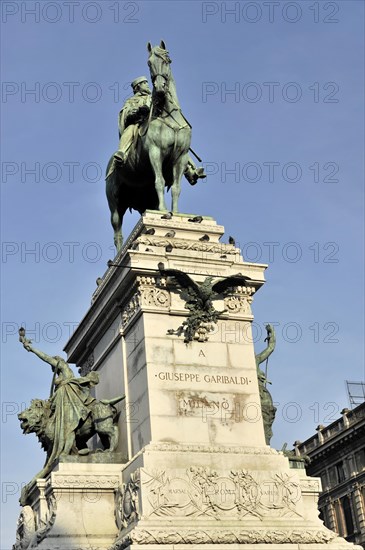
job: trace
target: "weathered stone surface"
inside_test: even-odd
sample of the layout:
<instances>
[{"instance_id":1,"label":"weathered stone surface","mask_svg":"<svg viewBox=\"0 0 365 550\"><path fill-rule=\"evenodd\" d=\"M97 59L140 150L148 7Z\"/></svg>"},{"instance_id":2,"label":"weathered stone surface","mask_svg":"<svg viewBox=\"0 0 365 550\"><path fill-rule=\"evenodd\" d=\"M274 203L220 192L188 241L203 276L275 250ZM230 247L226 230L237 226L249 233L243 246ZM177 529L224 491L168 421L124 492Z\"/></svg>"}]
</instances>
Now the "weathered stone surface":
<instances>
[{"instance_id":1,"label":"weathered stone surface","mask_svg":"<svg viewBox=\"0 0 365 550\"><path fill-rule=\"evenodd\" d=\"M45 550L77 550L90 549L107 550L113 542L118 531L114 516L114 495L119 483L120 473L120 464L81 464L59 463L46 480L40 479L34 483L30 493L31 506L27 506L22 509L21 517L27 516L26 536L18 536L13 550L24 550L30 548L37 548Z\"/></svg>"},{"instance_id":2,"label":"weathered stone surface","mask_svg":"<svg viewBox=\"0 0 365 550\"><path fill-rule=\"evenodd\" d=\"M251 550L320 550L326 547L342 550L355 549L322 525L316 505L321 480L307 477L304 469L291 469L288 458L267 445L265 439L254 349L251 331L253 298L264 282L265 266L246 263L233 243L225 245L218 243L225 230L211 219L203 218L200 223L188 222L193 216L175 215L170 219L162 219L160 212L146 212L121 252L107 272L93 297L93 304L66 346L69 361L82 365L92 353L94 358L92 369L99 372L103 391L113 392L113 384L125 390L126 404L119 421L121 433L125 433L124 454L129 462L118 464L60 463L47 479L47 489L35 488L31 495L36 517L49 517L47 533L39 548L120 550L126 548L156 550L161 546L167 550L199 550L227 549L238 550L244 545ZM221 311L215 327L204 341L184 342L184 337L170 331L177 329L189 313L179 292L162 277L158 265L161 261L169 269L184 269L199 283L209 276L224 278L240 273L251 278L249 288L232 289L232 294L216 301L215 308ZM76 496L67 509L63 500L54 515L51 498L74 492ZM86 489L99 498L91 509L81 498ZM172 251L166 252L165 234L172 231ZM145 235L149 228L155 228L155 235ZM210 240L204 243L198 239L207 234ZM24 510L24 525L30 515ZM91 513L90 519L83 520L85 513Z\"/></svg>"},{"instance_id":3,"label":"weathered stone surface","mask_svg":"<svg viewBox=\"0 0 365 550\"><path fill-rule=\"evenodd\" d=\"M123 468L122 476L123 482L117 493L117 520L120 531L118 538L112 548L116 550L131 546L172 545L209 545L250 545L269 544L277 548L282 544L300 545L304 548L320 548L324 543L336 548L349 548L348 543L326 528L319 519L315 504L320 488L320 480L307 477L304 470L291 470L285 456L269 448L238 447L234 448L173 445L167 443L163 445L149 445L128 465Z\"/></svg>"}]
</instances>

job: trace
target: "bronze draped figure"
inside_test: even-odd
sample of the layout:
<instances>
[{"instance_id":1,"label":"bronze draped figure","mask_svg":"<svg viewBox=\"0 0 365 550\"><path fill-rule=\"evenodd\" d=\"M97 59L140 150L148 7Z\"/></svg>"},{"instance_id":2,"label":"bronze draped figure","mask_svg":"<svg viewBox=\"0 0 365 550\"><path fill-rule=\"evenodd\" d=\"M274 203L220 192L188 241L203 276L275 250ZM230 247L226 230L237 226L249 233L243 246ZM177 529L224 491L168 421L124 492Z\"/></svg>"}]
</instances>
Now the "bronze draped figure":
<instances>
[{"instance_id":1,"label":"bronze draped figure","mask_svg":"<svg viewBox=\"0 0 365 550\"><path fill-rule=\"evenodd\" d=\"M34 477L32 481L23 488L20 500L22 505L27 504L29 488L36 479L46 477L51 471L57 459L71 455L86 455L91 452L87 444L88 440L97 433L106 451L111 452L116 451L119 435L117 424L117 412L114 405L123 400L124 396L108 400L98 400L91 393L91 389L99 383L99 376L97 372L92 371L85 376L77 377L68 364L62 357L49 355L33 347L31 341L25 337L25 331L22 327L19 331L19 339L25 349L33 353L43 361L50 364L54 373L49 400L33 399L29 408L17 414L24 434L35 432L47 456L44 466ZM103 449L97 449L99 453Z\"/></svg>"},{"instance_id":2,"label":"bronze draped figure","mask_svg":"<svg viewBox=\"0 0 365 550\"><path fill-rule=\"evenodd\" d=\"M267 347L260 353L255 355L257 373L261 406L265 437L266 444L269 445L273 434L272 427L276 413L276 407L274 406L272 397L267 388L267 384L270 383L267 378L267 362L269 357L274 351L276 344L276 337L274 328L271 324L266 325L267 335L265 340L267 343ZM266 368L264 373L260 368L262 362L266 361Z\"/></svg>"}]
</instances>

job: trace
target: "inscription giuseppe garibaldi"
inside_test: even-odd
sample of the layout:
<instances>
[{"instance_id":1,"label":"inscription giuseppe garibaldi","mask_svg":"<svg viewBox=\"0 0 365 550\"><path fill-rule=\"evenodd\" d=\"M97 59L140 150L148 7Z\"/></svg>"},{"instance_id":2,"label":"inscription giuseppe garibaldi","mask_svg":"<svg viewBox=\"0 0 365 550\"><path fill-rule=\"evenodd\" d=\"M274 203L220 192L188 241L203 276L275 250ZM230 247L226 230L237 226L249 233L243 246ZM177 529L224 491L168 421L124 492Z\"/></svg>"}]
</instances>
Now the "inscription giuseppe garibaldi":
<instances>
[{"instance_id":1,"label":"inscription giuseppe garibaldi","mask_svg":"<svg viewBox=\"0 0 365 550\"><path fill-rule=\"evenodd\" d=\"M241 376L215 375L207 374L203 375L196 373L187 373L167 372L161 371L154 376L163 381L188 382L196 382L198 383L203 381L207 383L231 384L238 385L247 385L252 381L247 378L249 377Z\"/></svg>"}]
</instances>

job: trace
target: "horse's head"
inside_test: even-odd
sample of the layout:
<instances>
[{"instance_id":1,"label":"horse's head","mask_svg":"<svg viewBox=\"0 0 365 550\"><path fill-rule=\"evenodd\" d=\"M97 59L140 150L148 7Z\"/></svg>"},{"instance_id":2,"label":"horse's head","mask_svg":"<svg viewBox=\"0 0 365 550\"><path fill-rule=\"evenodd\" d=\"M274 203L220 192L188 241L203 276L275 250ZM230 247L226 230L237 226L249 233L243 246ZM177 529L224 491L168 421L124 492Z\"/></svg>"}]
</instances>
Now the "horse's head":
<instances>
[{"instance_id":1,"label":"horse's head","mask_svg":"<svg viewBox=\"0 0 365 550\"><path fill-rule=\"evenodd\" d=\"M147 47L149 53L148 64L150 71L151 78L154 88L154 93L160 102L165 96L168 89L171 72L170 66L171 60L166 49L165 43L161 40L160 46L156 46L152 47L150 42Z\"/></svg>"}]
</instances>

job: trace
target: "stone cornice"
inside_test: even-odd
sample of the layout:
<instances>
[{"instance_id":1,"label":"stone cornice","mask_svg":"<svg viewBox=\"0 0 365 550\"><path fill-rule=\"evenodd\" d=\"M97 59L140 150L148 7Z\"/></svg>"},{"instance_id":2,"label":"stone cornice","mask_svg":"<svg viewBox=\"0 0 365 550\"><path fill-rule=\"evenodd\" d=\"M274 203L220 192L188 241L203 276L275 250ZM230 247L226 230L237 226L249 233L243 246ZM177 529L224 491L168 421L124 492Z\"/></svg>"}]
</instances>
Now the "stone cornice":
<instances>
[{"instance_id":1,"label":"stone cornice","mask_svg":"<svg viewBox=\"0 0 365 550\"><path fill-rule=\"evenodd\" d=\"M365 418L361 423L350 428L345 429L331 438L325 441L321 445L307 452L309 457L310 455L311 464L315 465L319 461L323 465L323 461L328 455L331 459L333 463L333 452L339 452L343 448L345 453L350 441L354 440L354 438L365 437Z\"/></svg>"},{"instance_id":2,"label":"stone cornice","mask_svg":"<svg viewBox=\"0 0 365 550\"><path fill-rule=\"evenodd\" d=\"M81 365L85 363L102 336L120 314L122 330L124 319L128 313L128 305L139 292L139 277L155 279L159 277L158 263L162 262L167 269L179 269L187 272L197 281L203 281L207 276L226 277L241 273L251 278L250 285L250 296L234 297L228 303L228 315L232 314L232 318L252 318L250 308L251 294L259 289L265 282L264 273L267 265L244 262L239 249L233 245L218 242L225 229L217 224L213 219L206 217L199 223L188 222L190 215L178 214L167 220L163 219L160 212L148 211L138 222L122 249L104 275L97 289L94 293L91 306L64 348L69 362ZM159 291L159 296L149 296L152 300L156 299L156 308L160 307L159 299L168 299ZM144 292L139 307L143 308ZM154 310L151 302L148 306L149 311ZM166 251L169 246L173 250Z\"/></svg>"}]
</instances>

